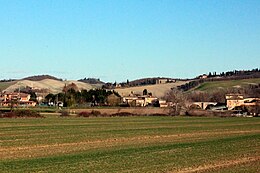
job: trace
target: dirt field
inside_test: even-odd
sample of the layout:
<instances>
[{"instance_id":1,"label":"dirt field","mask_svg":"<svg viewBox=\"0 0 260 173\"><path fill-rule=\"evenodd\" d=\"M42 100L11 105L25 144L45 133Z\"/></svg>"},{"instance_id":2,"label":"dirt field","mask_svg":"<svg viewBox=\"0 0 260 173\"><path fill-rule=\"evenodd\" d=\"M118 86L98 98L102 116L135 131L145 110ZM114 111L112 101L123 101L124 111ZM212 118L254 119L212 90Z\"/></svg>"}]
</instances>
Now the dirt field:
<instances>
[{"instance_id":1,"label":"dirt field","mask_svg":"<svg viewBox=\"0 0 260 173\"><path fill-rule=\"evenodd\" d=\"M118 89L114 89L122 96L127 96L131 93L142 94L144 89L147 89L149 93L150 92L155 96L159 98L163 97L167 91L168 91L172 88L174 88L181 85L186 83L190 81L178 81L174 83L160 84L152 85L142 86L126 88Z\"/></svg>"},{"instance_id":2,"label":"dirt field","mask_svg":"<svg viewBox=\"0 0 260 173\"><path fill-rule=\"evenodd\" d=\"M259 172L260 162L260 122L259 118L205 118L183 117L135 117L87 118L71 117L63 118L53 115L48 115L43 119L0 119L0 164L1 172L5 173L14 172L130 172L167 172L172 173L177 172L181 173L204 172Z\"/></svg>"}]
</instances>

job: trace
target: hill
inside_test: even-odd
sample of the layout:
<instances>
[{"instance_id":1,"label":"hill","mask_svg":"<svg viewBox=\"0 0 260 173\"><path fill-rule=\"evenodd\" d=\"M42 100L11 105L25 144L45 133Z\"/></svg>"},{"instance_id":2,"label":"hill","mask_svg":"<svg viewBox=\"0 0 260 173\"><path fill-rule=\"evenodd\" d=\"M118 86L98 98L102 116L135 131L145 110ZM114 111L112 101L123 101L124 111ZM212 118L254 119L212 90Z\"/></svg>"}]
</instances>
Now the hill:
<instances>
[{"instance_id":1,"label":"hill","mask_svg":"<svg viewBox=\"0 0 260 173\"><path fill-rule=\"evenodd\" d=\"M260 84L260 78L251 78L253 79L248 79L232 80L218 81L206 82L201 84L193 90L202 91L211 91L215 89L223 88L224 89L228 88L237 87L237 88L246 86L251 84L252 85L256 85Z\"/></svg>"},{"instance_id":2,"label":"hill","mask_svg":"<svg viewBox=\"0 0 260 173\"><path fill-rule=\"evenodd\" d=\"M134 80L129 82L129 86L140 86L149 85L156 84L157 80L168 80L170 84L171 81L175 81L175 79L163 77L154 77L152 78L145 78Z\"/></svg>"},{"instance_id":3,"label":"hill","mask_svg":"<svg viewBox=\"0 0 260 173\"><path fill-rule=\"evenodd\" d=\"M104 84L106 83L100 80L101 79L91 78L86 78L82 79L78 80L78 81L91 84Z\"/></svg>"},{"instance_id":4,"label":"hill","mask_svg":"<svg viewBox=\"0 0 260 173\"><path fill-rule=\"evenodd\" d=\"M176 87L184 84L190 81L177 81L174 83L158 84L152 85L138 86L134 87L122 88L115 89L115 91L119 93L122 96L127 96L132 93L138 94L142 94L144 89L147 89L149 93L150 91L152 94L153 95L160 98L164 96L166 92L170 90L171 88L175 88Z\"/></svg>"},{"instance_id":5,"label":"hill","mask_svg":"<svg viewBox=\"0 0 260 173\"><path fill-rule=\"evenodd\" d=\"M47 75L39 75L35 76L32 76L21 79L24 80L37 81L41 81L47 79L57 80L58 81L62 81L62 79L59 79L53 76Z\"/></svg>"},{"instance_id":6,"label":"hill","mask_svg":"<svg viewBox=\"0 0 260 173\"><path fill-rule=\"evenodd\" d=\"M13 85L18 81L9 81L7 82L0 82L0 91L2 91L11 86Z\"/></svg>"},{"instance_id":7,"label":"hill","mask_svg":"<svg viewBox=\"0 0 260 173\"><path fill-rule=\"evenodd\" d=\"M76 84L79 89L80 90L84 89L89 90L95 88L95 87L89 84L77 81L72 80L66 81L62 81L50 79L46 79L39 81L21 80L6 88L4 91L11 92L15 91L17 88L21 88L30 87L34 89L41 90L45 90L50 93L57 93L61 92L65 84L69 84L73 83Z\"/></svg>"}]
</instances>

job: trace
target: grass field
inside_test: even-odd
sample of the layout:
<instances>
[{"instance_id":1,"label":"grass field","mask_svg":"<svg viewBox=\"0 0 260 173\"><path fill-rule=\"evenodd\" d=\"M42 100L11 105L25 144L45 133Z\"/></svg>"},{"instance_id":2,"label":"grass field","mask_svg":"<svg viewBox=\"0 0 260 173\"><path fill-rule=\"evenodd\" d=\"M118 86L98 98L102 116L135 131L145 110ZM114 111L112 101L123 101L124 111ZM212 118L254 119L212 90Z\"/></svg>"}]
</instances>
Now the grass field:
<instances>
[{"instance_id":1,"label":"grass field","mask_svg":"<svg viewBox=\"0 0 260 173\"><path fill-rule=\"evenodd\" d=\"M78 118L74 117L62 118L53 115L49 115L42 119L0 119L0 169L2 173L13 172L19 172L23 173L30 172L111 172L178 172L182 173L195 172L245 172L252 173L259 172L260 164L260 118L210 118L176 117L123 117L101 118Z\"/></svg>"},{"instance_id":2,"label":"grass field","mask_svg":"<svg viewBox=\"0 0 260 173\"><path fill-rule=\"evenodd\" d=\"M0 82L0 90L4 90L10 86L15 84L16 82L17 81L14 81L10 82Z\"/></svg>"},{"instance_id":3,"label":"grass field","mask_svg":"<svg viewBox=\"0 0 260 173\"><path fill-rule=\"evenodd\" d=\"M195 90L204 91L209 91L220 88L226 88L237 87L241 87L251 84L259 84L260 82L260 78L256 78L254 79L248 79L234 80L222 81L206 82L200 85L199 87L195 88Z\"/></svg>"}]
</instances>

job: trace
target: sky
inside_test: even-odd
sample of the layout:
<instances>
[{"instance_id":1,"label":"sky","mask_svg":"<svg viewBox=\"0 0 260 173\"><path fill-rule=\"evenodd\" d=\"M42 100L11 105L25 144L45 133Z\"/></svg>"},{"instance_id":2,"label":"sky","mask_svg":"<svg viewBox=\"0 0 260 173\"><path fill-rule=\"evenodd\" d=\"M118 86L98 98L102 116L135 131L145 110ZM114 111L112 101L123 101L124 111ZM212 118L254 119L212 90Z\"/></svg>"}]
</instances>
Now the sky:
<instances>
[{"instance_id":1,"label":"sky","mask_svg":"<svg viewBox=\"0 0 260 173\"><path fill-rule=\"evenodd\" d=\"M21 78L33 75L49 74L64 79L78 79L92 77L108 82L132 80L147 77L193 78L201 74L215 71L219 73L223 71L260 68L260 0L143 0L0 0L0 60L1 66L0 79Z\"/></svg>"}]
</instances>

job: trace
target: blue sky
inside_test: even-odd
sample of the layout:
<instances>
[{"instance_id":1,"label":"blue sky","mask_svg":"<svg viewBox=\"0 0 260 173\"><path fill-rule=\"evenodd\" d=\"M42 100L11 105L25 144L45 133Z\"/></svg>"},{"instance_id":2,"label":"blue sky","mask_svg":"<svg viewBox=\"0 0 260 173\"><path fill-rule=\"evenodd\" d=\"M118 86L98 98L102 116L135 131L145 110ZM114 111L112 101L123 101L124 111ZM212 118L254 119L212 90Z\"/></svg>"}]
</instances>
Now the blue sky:
<instances>
[{"instance_id":1,"label":"blue sky","mask_svg":"<svg viewBox=\"0 0 260 173\"><path fill-rule=\"evenodd\" d=\"M260 68L260 0L184 0L58 0L0 0L0 52L1 68L0 79L19 78L33 75L48 74L65 79L77 79L87 77L96 77L106 81L123 81L146 77L156 77L161 76L187 78L211 71L221 72L236 69Z\"/></svg>"}]
</instances>

